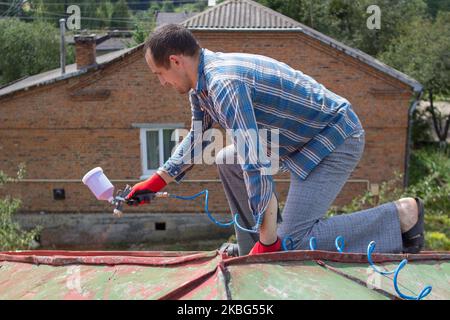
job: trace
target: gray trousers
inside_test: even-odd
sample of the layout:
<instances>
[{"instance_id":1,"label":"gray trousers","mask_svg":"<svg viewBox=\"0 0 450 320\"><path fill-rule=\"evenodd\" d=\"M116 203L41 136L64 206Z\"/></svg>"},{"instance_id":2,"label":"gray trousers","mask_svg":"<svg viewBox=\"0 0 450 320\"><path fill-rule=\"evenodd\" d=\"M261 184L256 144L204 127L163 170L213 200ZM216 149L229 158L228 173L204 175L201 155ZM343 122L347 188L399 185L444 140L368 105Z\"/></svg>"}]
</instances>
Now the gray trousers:
<instances>
[{"instance_id":1,"label":"gray trousers","mask_svg":"<svg viewBox=\"0 0 450 320\"><path fill-rule=\"evenodd\" d=\"M278 236L282 239L287 236L292 237L294 249L301 250L309 249L309 238L315 237L318 250L336 251L335 240L337 236L343 236L345 243L344 252L366 252L368 245L372 240L376 241L375 252L394 253L399 253L403 250L399 217L396 206L392 201L373 208L352 213L325 218L326 213L334 201L362 156L365 142L365 132L362 130L348 138L321 162L309 175L306 180L302 180L299 176L291 172L289 189L282 215L282 222L278 224ZM218 169L232 214L237 212L248 221L247 227L253 226L255 222L250 210L241 164L217 164ZM248 253L258 239L258 235L243 231L234 226L240 255L244 255ZM237 157L233 145L228 145L217 154L217 158L224 157Z\"/></svg>"}]
</instances>

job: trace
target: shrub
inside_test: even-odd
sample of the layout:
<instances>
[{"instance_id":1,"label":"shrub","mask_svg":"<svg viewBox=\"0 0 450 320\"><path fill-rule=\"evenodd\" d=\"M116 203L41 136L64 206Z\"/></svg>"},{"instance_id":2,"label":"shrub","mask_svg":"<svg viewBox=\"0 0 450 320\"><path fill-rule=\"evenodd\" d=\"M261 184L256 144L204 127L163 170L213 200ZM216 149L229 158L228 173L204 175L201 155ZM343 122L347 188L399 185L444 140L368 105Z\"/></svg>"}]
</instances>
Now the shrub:
<instances>
[{"instance_id":1,"label":"shrub","mask_svg":"<svg viewBox=\"0 0 450 320\"><path fill-rule=\"evenodd\" d=\"M22 230L19 224L13 221L12 216L17 210L20 207L21 201L8 196L5 198L0 200L0 251L9 251L16 250L31 249L33 245L34 240L40 232L42 228L38 226L34 229L30 231ZM6 175L0 169L0 189L7 183L14 183L23 178L24 172L24 166L19 166L19 171L17 175L17 179L11 178Z\"/></svg>"}]
</instances>

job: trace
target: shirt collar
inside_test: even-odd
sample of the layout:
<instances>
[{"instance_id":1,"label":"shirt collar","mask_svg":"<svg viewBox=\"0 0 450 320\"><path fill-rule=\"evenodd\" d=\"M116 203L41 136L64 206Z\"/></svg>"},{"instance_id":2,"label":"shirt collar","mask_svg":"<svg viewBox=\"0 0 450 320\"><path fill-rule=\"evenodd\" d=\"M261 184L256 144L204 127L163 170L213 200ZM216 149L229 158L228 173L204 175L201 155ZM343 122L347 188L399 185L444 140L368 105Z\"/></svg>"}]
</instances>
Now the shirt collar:
<instances>
[{"instance_id":1,"label":"shirt collar","mask_svg":"<svg viewBox=\"0 0 450 320\"><path fill-rule=\"evenodd\" d=\"M197 79L196 90L195 88L196 93L200 93L203 90L205 90L206 81L204 71L204 61L205 49L202 48L200 54L199 58L198 73Z\"/></svg>"}]
</instances>

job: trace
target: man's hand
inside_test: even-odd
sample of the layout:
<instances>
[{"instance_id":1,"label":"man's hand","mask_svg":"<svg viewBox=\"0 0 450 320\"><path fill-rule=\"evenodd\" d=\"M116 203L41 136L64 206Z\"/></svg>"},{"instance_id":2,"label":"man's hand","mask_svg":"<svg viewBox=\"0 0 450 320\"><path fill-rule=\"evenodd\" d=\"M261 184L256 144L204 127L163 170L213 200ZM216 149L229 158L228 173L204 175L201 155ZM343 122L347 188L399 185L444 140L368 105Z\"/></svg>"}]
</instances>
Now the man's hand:
<instances>
[{"instance_id":1,"label":"man's hand","mask_svg":"<svg viewBox=\"0 0 450 320\"><path fill-rule=\"evenodd\" d=\"M252 249L249 254L250 255L254 255L258 254L274 252L281 251L282 247L281 246L281 242L280 238L277 238L276 242L272 244L268 245L264 244L260 241L257 242Z\"/></svg>"},{"instance_id":2,"label":"man's hand","mask_svg":"<svg viewBox=\"0 0 450 320\"><path fill-rule=\"evenodd\" d=\"M155 193L159 191L165 187L167 183L161 177L159 174L155 173L150 178L145 181L135 184L132 188L131 192L127 195L126 200L138 200L136 196L151 193ZM144 204L146 203L150 203L150 197L134 202L138 205Z\"/></svg>"}]
</instances>

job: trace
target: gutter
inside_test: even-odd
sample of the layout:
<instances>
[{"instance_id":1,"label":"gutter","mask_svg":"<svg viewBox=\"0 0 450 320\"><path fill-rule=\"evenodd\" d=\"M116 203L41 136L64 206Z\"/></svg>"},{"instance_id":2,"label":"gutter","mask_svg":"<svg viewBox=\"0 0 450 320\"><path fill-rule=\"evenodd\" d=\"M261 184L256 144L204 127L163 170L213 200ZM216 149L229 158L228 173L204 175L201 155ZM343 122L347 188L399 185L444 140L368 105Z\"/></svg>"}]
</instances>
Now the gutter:
<instances>
[{"instance_id":1,"label":"gutter","mask_svg":"<svg viewBox=\"0 0 450 320\"><path fill-rule=\"evenodd\" d=\"M412 102L409 108L408 113L408 121L407 136L406 147L404 177L403 186L404 188L408 187L409 183L409 173L410 159L412 139L413 114L420 100L423 95L424 91L423 87L421 87L420 90L416 91L417 92L417 96L416 97Z\"/></svg>"}]
</instances>

